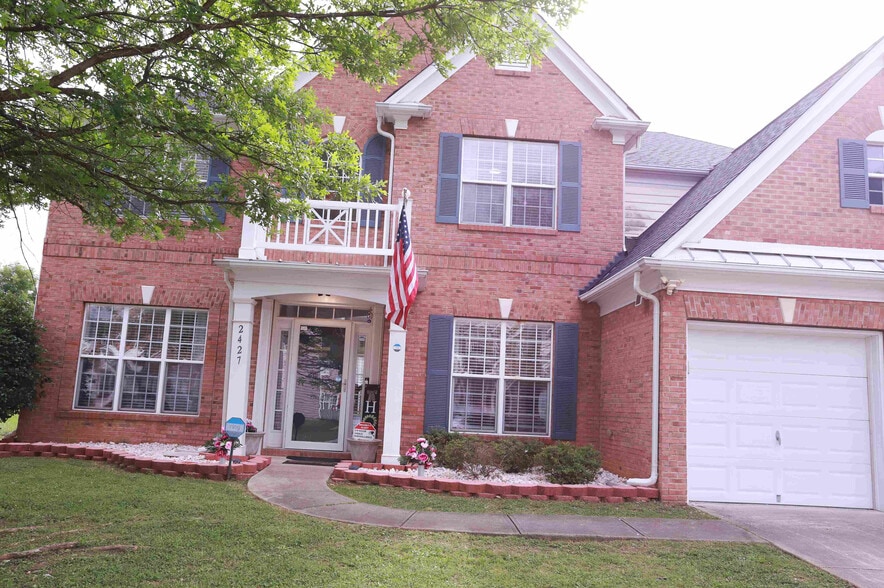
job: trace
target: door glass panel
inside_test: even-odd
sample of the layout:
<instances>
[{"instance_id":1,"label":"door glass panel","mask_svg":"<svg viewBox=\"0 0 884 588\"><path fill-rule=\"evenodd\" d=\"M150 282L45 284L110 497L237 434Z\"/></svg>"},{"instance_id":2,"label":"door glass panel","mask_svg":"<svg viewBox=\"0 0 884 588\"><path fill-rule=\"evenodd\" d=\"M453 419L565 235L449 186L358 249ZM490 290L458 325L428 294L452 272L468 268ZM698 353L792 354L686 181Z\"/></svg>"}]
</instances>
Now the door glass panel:
<instances>
[{"instance_id":1,"label":"door glass panel","mask_svg":"<svg viewBox=\"0 0 884 588\"><path fill-rule=\"evenodd\" d=\"M275 388L274 395L273 431L282 431L284 408L284 401L287 384L288 364L289 330L281 330L280 337L278 355L276 366Z\"/></svg>"},{"instance_id":2,"label":"door glass panel","mask_svg":"<svg viewBox=\"0 0 884 588\"><path fill-rule=\"evenodd\" d=\"M323 443L335 444L338 442L341 410L342 383L346 334L346 329L341 327L305 325L300 327L297 363L297 379L295 384L294 407L292 418L291 440L296 442Z\"/></svg>"}]
</instances>

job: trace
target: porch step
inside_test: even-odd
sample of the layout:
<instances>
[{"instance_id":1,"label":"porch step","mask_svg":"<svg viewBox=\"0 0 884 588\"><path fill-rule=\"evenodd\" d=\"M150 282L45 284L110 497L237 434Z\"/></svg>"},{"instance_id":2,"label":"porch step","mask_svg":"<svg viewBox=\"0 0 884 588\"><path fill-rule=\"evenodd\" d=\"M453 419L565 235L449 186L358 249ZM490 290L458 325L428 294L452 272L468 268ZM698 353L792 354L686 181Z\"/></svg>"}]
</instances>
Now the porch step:
<instances>
[{"instance_id":1,"label":"porch step","mask_svg":"<svg viewBox=\"0 0 884 588\"><path fill-rule=\"evenodd\" d=\"M309 465L336 466L341 460L327 457L307 457L291 455L292 456L288 456L284 464Z\"/></svg>"}]
</instances>

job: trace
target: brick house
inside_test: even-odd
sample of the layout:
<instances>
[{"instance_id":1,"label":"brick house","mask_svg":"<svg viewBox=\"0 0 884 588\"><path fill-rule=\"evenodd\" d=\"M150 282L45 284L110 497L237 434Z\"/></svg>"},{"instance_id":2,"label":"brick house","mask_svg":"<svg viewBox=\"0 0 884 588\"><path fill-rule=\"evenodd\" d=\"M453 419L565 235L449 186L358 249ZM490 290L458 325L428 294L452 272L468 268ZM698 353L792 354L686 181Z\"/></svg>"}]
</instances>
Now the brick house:
<instances>
[{"instance_id":1,"label":"brick house","mask_svg":"<svg viewBox=\"0 0 884 588\"><path fill-rule=\"evenodd\" d=\"M181 241L116 243L84 226L75 211L55 205L50 213L36 314L47 326L46 347L55 359L53 382L36 410L21 415L20 436L27 440L100 440L202 443L230 416L249 416L265 434L265 453L346 456L352 425L367 416L378 420L382 462L392 463L413 439L432 427L492 436L519 435L599 446L607 468L660 488L666 500L795 501L781 485L792 472L782 465L791 434L778 412L752 411L778 433L770 473L778 485L774 494L735 494L747 469L738 443L716 453L712 429L740 430L742 414L705 372L725 371L714 361L741 362L746 349L766 351L744 361L833 368L836 377L863 381L872 403L844 409L847 420L864 422L867 445L883 448L880 349L882 251L874 228L881 203L875 142L882 142L882 43L860 56L732 154L726 148L654 132L555 32L539 68L512 63L493 68L472 54L455 55L448 79L429 63L405 73L397 85L377 91L345 75L299 78L335 116L333 131L349 133L363 152L363 173L390 182L388 202L311 201L312 214L266 227L228 216L221 236L194 234ZM383 320L394 231L405 189L414 197L406 202L421 287L405 331ZM838 139L870 156L861 195L839 200ZM881 505L882 484L871 476L884 450L869 451L856 469L868 491L853 506ZM746 396L761 400L764 388L778 409L787 410L776 381L764 380ZM802 193L803 211L786 206L785 193ZM798 369L796 387L808 373L821 391L828 380ZM228 168L205 161L207 181ZM819 402L818 410L834 415L842 404ZM840 420L826 435L843 438ZM854 372L837 372L847 356ZM662 307L655 323L652 295ZM651 413L657 395L660 425Z\"/></svg>"}]
</instances>

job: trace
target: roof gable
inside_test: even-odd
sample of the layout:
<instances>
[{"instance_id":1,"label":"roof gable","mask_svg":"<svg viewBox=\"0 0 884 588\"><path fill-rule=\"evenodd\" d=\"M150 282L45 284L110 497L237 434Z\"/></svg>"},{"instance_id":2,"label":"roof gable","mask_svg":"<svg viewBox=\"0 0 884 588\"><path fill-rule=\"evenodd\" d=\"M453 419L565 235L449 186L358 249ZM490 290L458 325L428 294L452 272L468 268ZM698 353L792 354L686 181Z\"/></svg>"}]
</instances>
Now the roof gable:
<instances>
[{"instance_id":1,"label":"roof gable","mask_svg":"<svg viewBox=\"0 0 884 588\"><path fill-rule=\"evenodd\" d=\"M711 173L681 198L638 238L633 248L610 264L579 293L584 294L644 257L664 257L683 244L698 240L710 231L827 120L884 67L884 37L867 50L857 56L735 150L715 167Z\"/></svg>"}]
</instances>

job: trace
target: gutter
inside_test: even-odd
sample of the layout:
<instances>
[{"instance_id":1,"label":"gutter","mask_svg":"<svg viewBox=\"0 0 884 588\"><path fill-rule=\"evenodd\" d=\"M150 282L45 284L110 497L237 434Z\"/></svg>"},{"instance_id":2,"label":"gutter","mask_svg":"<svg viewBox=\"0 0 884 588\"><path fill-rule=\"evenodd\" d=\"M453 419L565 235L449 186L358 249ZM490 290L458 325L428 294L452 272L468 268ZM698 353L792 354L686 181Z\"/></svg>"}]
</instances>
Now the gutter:
<instances>
[{"instance_id":1,"label":"gutter","mask_svg":"<svg viewBox=\"0 0 884 588\"><path fill-rule=\"evenodd\" d=\"M646 478L632 478L627 480L628 484L635 486L653 486L657 483L658 475L659 420L659 380L660 358L660 301L654 296L640 288L641 272L636 271L633 276L633 288L636 294L652 303L653 307L653 348L652 389L652 430L651 469L650 476Z\"/></svg>"},{"instance_id":2,"label":"gutter","mask_svg":"<svg viewBox=\"0 0 884 588\"><path fill-rule=\"evenodd\" d=\"M381 116L377 116L377 120L376 129L378 134L386 138L390 141L390 163L388 175L388 184L387 188L388 196L388 203L392 203L392 192L394 167L395 147L395 136L392 134L383 130L382 127L383 120Z\"/></svg>"}]
</instances>

